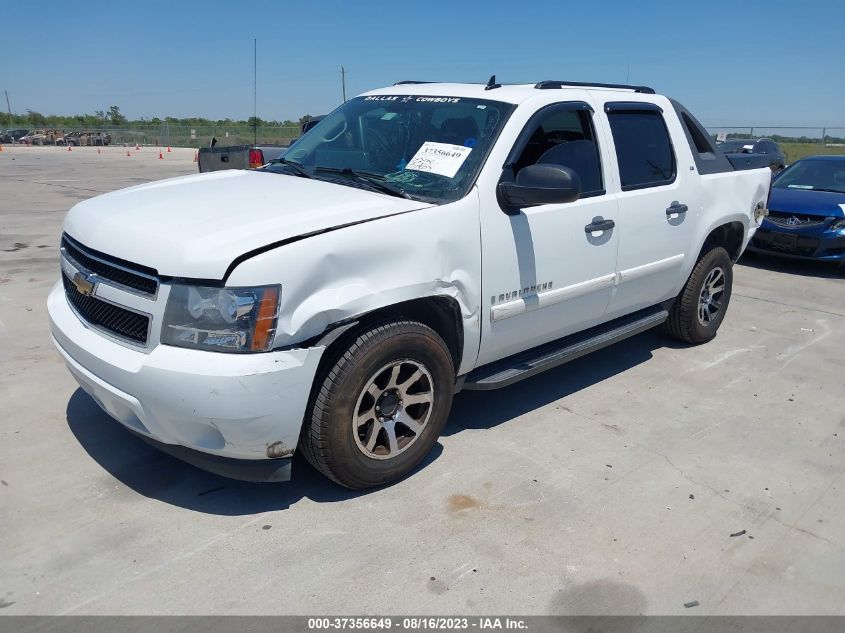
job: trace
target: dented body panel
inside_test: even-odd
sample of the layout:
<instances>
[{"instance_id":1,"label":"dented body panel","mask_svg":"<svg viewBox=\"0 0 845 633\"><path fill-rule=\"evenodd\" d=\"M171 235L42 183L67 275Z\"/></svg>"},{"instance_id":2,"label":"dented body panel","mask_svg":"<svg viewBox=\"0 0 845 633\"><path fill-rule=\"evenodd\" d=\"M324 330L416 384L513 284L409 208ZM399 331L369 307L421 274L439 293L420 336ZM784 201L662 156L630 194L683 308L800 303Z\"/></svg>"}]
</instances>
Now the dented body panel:
<instances>
[{"instance_id":1,"label":"dented body panel","mask_svg":"<svg viewBox=\"0 0 845 633\"><path fill-rule=\"evenodd\" d=\"M460 309L464 328L464 347L458 374L466 373L474 367L480 338L481 260L478 193L474 190L464 198L454 203L431 207L321 234L264 252L241 263L227 280L231 285L272 283L280 270L285 271L286 281L283 290L283 304L276 335L276 347L288 347L319 335L335 324L406 301L431 297L446 297L455 301Z\"/></svg>"}]
</instances>

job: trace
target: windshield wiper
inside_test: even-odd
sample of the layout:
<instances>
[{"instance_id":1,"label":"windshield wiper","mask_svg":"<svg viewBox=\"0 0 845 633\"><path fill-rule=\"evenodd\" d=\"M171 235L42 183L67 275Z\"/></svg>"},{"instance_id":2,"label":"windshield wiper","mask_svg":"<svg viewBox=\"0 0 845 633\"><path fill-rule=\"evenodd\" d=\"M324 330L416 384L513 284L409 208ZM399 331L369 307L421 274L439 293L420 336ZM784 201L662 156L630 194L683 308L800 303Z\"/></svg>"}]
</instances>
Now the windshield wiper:
<instances>
[{"instance_id":1,"label":"windshield wiper","mask_svg":"<svg viewBox=\"0 0 845 633\"><path fill-rule=\"evenodd\" d=\"M397 197L401 197L407 199L413 199L404 190L393 186L387 183L385 177L378 174L358 171L351 168L338 168L317 166L316 170L329 172L352 177L358 181L367 184L372 188L384 193Z\"/></svg>"},{"instance_id":2,"label":"windshield wiper","mask_svg":"<svg viewBox=\"0 0 845 633\"><path fill-rule=\"evenodd\" d=\"M845 193L845 191L831 188L819 188L813 187L812 190L815 191L827 192L838 193L842 194Z\"/></svg>"},{"instance_id":3,"label":"windshield wiper","mask_svg":"<svg viewBox=\"0 0 845 633\"><path fill-rule=\"evenodd\" d=\"M313 179L314 177L311 173L306 170L303 165L297 162L288 160L282 157L271 162L283 164L288 167L298 176Z\"/></svg>"}]
</instances>

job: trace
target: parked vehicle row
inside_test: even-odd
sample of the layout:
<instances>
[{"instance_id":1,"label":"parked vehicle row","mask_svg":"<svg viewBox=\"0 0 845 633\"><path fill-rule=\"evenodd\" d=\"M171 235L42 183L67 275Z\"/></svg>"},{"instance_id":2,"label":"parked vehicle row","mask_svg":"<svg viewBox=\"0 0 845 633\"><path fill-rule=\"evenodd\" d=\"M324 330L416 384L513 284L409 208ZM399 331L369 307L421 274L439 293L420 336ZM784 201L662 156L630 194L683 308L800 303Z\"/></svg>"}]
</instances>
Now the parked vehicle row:
<instances>
[{"instance_id":1,"label":"parked vehicle row","mask_svg":"<svg viewBox=\"0 0 845 633\"><path fill-rule=\"evenodd\" d=\"M0 142L5 143L11 143L16 142L20 139L28 134L29 130L21 128L15 129L9 129L4 132L0 132Z\"/></svg>"},{"instance_id":2,"label":"parked vehicle row","mask_svg":"<svg viewBox=\"0 0 845 633\"><path fill-rule=\"evenodd\" d=\"M24 136L18 139L19 144L20 143L31 145L55 145L64 139L64 133L62 130L52 129L42 129L29 132Z\"/></svg>"},{"instance_id":3,"label":"parked vehicle row","mask_svg":"<svg viewBox=\"0 0 845 633\"><path fill-rule=\"evenodd\" d=\"M0 142L10 143L15 142L30 145L63 145L79 146L83 145L98 146L108 146L111 142L111 137L108 133L100 131L81 131L67 132L56 129L39 129L31 131L24 129L9 130L0 137Z\"/></svg>"},{"instance_id":4,"label":"parked vehicle row","mask_svg":"<svg viewBox=\"0 0 845 633\"><path fill-rule=\"evenodd\" d=\"M57 140L57 144L61 145L82 146L108 146L111 142L111 137L108 133L100 131L90 132L81 132L77 131L65 134L63 138Z\"/></svg>"},{"instance_id":5,"label":"parked vehicle row","mask_svg":"<svg viewBox=\"0 0 845 633\"><path fill-rule=\"evenodd\" d=\"M704 344L716 335L731 300L732 267L764 219L771 178L770 169L736 169L686 108L646 87L552 81L503 87L492 78L487 85L405 82L351 99L311 128L276 162L257 169L209 173L146 184L84 200L68 211L61 240L60 277L48 300L53 340L79 384L114 419L160 448L201 467L238 478L282 481L290 477L293 452L300 451L322 474L351 489L377 486L404 476L425 458L443 431L455 391L501 388L658 325L685 344Z\"/></svg>"}]
</instances>

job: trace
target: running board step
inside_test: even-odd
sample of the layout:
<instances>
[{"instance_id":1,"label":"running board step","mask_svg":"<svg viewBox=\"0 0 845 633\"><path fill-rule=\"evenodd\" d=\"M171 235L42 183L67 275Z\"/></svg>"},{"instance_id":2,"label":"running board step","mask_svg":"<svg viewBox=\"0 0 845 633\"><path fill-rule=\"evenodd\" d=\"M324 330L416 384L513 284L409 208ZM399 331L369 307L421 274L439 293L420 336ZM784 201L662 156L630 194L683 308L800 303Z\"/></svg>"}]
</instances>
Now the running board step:
<instances>
[{"instance_id":1,"label":"running board step","mask_svg":"<svg viewBox=\"0 0 845 633\"><path fill-rule=\"evenodd\" d=\"M590 329L479 368L468 374L462 388L466 390L491 390L507 386L595 351L650 329L663 323L668 317L669 311L660 307L638 312Z\"/></svg>"}]
</instances>

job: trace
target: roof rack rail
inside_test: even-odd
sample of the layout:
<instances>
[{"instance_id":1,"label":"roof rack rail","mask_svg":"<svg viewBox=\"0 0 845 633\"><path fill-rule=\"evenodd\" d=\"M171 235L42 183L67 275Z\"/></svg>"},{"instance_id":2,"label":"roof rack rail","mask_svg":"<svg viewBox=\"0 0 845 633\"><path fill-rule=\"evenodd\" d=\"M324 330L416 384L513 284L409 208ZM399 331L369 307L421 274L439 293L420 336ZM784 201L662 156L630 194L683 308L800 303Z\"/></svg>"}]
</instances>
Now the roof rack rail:
<instances>
[{"instance_id":1,"label":"roof rack rail","mask_svg":"<svg viewBox=\"0 0 845 633\"><path fill-rule=\"evenodd\" d=\"M654 89L646 86L641 86L621 84L596 83L588 82L555 81L542 81L533 86L537 89L556 89L564 87L584 87L588 88L593 87L603 88L624 89L633 90L634 92L648 94L655 94Z\"/></svg>"},{"instance_id":2,"label":"roof rack rail","mask_svg":"<svg viewBox=\"0 0 845 633\"><path fill-rule=\"evenodd\" d=\"M405 80L403 81L399 81L394 83L393 85L404 85L423 84L427 84L434 83L436 82L427 81L409 80Z\"/></svg>"}]
</instances>

